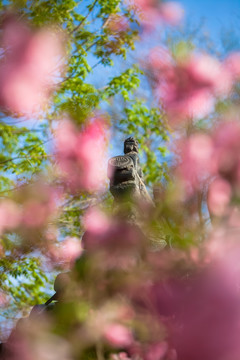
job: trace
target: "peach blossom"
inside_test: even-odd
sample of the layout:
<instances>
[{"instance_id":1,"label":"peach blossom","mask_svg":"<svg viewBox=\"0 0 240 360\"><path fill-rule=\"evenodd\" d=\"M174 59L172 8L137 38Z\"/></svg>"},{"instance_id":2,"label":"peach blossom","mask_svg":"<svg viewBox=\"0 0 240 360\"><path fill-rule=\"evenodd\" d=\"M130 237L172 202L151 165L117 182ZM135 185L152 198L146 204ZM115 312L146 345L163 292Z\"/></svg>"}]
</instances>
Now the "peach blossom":
<instances>
[{"instance_id":1,"label":"peach blossom","mask_svg":"<svg viewBox=\"0 0 240 360\"><path fill-rule=\"evenodd\" d=\"M162 343L153 344L149 345L147 349L146 350L146 354L144 358L146 360L164 360L164 359L167 354L168 350L168 346L167 342L160 342Z\"/></svg>"},{"instance_id":2,"label":"peach blossom","mask_svg":"<svg viewBox=\"0 0 240 360\"><path fill-rule=\"evenodd\" d=\"M213 138L218 169L219 174L230 182L230 183L235 185L239 180L240 153L240 126L239 121L234 120L230 121L221 122L215 130L212 136Z\"/></svg>"},{"instance_id":3,"label":"peach blossom","mask_svg":"<svg viewBox=\"0 0 240 360\"><path fill-rule=\"evenodd\" d=\"M114 323L105 327L104 332L104 336L107 341L111 346L116 347L124 347L128 346L132 343L133 339L132 334L128 328L120 324L114 324Z\"/></svg>"},{"instance_id":4,"label":"peach blossom","mask_svg":"<svg viewBox=\"0 0 240 360\"><path fill-rule=\"evenodd\" d=\"M236 190L239 188L240 172L240 126L238 120L232 120L230 121L220 122L218 126L209 135L203 134L194 134L184 141L180 142L178 146L179 150L180 160L177 171L181 178L187 183L191 184L196 190L203 181L217 175L224 181L226 180L232 188ZM229 193L225 186L226 193ZM216 201L216 196L213 197Z\"/></svg>"},{"instance_id":5,"label":"peach blossom","mask_svg":"<svg viewBox=\"0 0 240 360\"><path fill-rule=\"evenodd\" d=\"M224 62L226 67L232 75L234 79L240 80L240 52L233 52L226 58Z\"/></svg>"},{"instance_id":6,"label":"peach blossom","mask_svg":"<svg viewBox=\"0 0 240 360\"><path fill-rule=\"evenodd\" d=\"M88 191L96 191L102 189L106 176L104 169L106 142L106 137L107 137L105 121L101 118L93 118L89 122L82 131L77 130L68 120L60 124L55 134L56 144L56 157L58 161L59 168L62 172L61 175L67 187L73 192L85 190Z\"/></svg>"},{"instance_id":7,"label":"peach blossom","mask_svg":"<svg viewBox=\"0 0 240 360\"><path fill-rule=\"evenodd\" d=\"M160 15L163 21L171 25L178 25L181 21L183 19L184 11L182 7L178 2L170 1L164 1L160 6Z\"/></svg>"},{"instance_id":8,"label":"peach blossom","mask_svg":"<svg viewBox=\"0 0 240 360\"><path fill-rule=\"evenodd\" d=\"M202 184L202 181L206 180L208 177L215 174L217 170L216 164L216 160L214 156L214 144L210 136L203 134L194 134L182 144L180 144L180 152L181 158L180 163L178 167L178 172L181 177L184 181L192 186L196 189Z\"/></svg>"},{"instance_id":9,"label":"peach blossom","mask_svg":"<svg viewBox=\"0 0 240 360\"><path fill-rule=\"evenodd\" d=\"M227 67L216 59L206 54L194 54L183 60L175 62L162 53L154 51L153 53L150 53L149 66L155 76L155 90L157 97L161 100L172 123L188 118L197 117L197 118L205 116L214 109L214 105L217 97L223 97L230 93L233 83L233 79Z\"/></svg>"},{"instance_id":10,"label":"peach blossom","mask_svg":"<svg viewBox=\"0 0 240 360\"><path fill-rule=\"evenodd\" d=\"M60 38L57 34L50 30L40 30L36 32L31 31L24 23L19 21L13 16L4 21L2 27L2 38L3 56L0 63L0 105L3 110L28 116L40 110L45 104L53 90L55 82L54 76L59 76L62 68L60 60L63 56L63 50Z\"/></svg>"},{"instance_id":11,"label":"peach blossom","mask_svg":"<svg viewBox=\"0 0 240 360\"><path fill-rule=\"evenodd\" d=\"M170 53L167 48L162 47L158 46L150 50L148 62L150 67L150 68L159 72L163 71L167 71L172 69L174 63L172 57Z\"/></svg>"},{"instance_id":12,"label":"peach blossom","mask_svg":"<svg viewBox=\"0 0 240 360\"><path fill-rule=\"evenodd\" d=\"M0 202L0 233L6 230L11 230L18 226L20 222L21 216L20 210L17 204L13 201L9 199L5 199Z\"/></svg>"},{"instance_id":13,"label":"peach blossom","mask_svg":"<svg viewBox=\"0 0 240 360\"><path fill-rule=\"evenodd\" d=\"M183 9L179 3L172 1L147 0L146 0L135 0L135 4L137 8L140 12L139 17L141 22L145 29L149 30L153 30L155 25L161 24L178 25L181 21L183 17L184 13Z\"/></svg>"},{"instance_id":14,"label":"peach blossom","mask_svg":"<svg viewBox=\"0 0 240 360\"><path fill-rule=\"evenodd\" d=\"M121 352L117 354L112 354L110 360L133 360L126 354L128 353L122 352Z\"/></svg>"},{"instance_id":15,"label":"peach blossom","mask_svg":"<svg viewBox=\"0 0 240 360\"><path fill-rule=\"evenodd\" d=\"M96 234L105 232L110 228L111 224L110 219L100 210L96 208L91 208L84 214L83 224L86 230L86 231L90 231L92 233L96 233Z\"/></svg>"},{"instance_id":16,"label":"peach blossom","mask_svg":"<svg viewBox=\"0 0 240 360\"><path fill-rule=\"evenodd\" d=\"M229 205L231 197L231 186L226 180L219 178L217 179L216 179L210 184L208 192L208 206L210 213L214 214L215 215L220 216L224 214L228 205Z\"/></svg>"},{"instance_id":17,"label":"peach blossom","mask_svg":"<svg viewBox=\"0 0 240 360\"><path fill-rule=\"evenodd\" d=\"M51 242L48 246L46 255L48 256L51 261L51 266L56 265L60 266L66 270L72 268L76 259L81 255L83 250L82 247L80 239L76 237L67 237L62 241L57 243L51 244Z\"/></svg>"},{"instance_id":18,"label":"peach blossom","mask_svg":"<svg viewBox=\"0 0 240 360\"><path fill-rule=\"evenodd\" d=\"M23 224L28 227L38 227L43 225L47 219L48 215L48 213L47 204L40 203L40 202L33 199L25 202L24 207L23 205L22 224Z\"/></svg>"}]
</instances>

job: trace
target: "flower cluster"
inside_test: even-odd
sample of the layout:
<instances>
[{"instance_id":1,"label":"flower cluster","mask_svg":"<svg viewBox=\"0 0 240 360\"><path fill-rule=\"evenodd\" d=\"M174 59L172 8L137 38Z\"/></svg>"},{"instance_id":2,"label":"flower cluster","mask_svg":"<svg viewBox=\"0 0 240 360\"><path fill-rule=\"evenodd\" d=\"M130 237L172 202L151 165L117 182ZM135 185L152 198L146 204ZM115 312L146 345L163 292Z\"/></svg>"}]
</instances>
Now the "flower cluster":
<instances>
[{"instance_id":1,"label":"flower cluster","mask_svg":"<svg viewBox=\"0 0 240 360\"><path fill-rule=\"evenodd\" d=\"M184 13L183 9L179 3L173 1L145 0L134 0L135 6L139 9L140 13L140 20L146 30L153 30L156 25L161 24L178 25L181 21L183 17Z\"/></svg>"},{"instance_id":2,"label":"flower cluster","mask_svg":"<svg viewBox=\"0 0 240 360\"><path fill-rule=\"evenodd\" d=\"M185 140L181 140L178 144L177 152L181 155L177 169L178 174L186 186L187 190L191 192L202 189L203 185L210 183L208 200L211 212L222 214L224 208L230 202L232 194L237 195L239 191L240 155L240 126L237 120L222 121L218 126L213 129L211 133L195 133Z\"/></svg>"},{"instance_id":3,"label":"flower cluster","mask_svg":"<svg viewBox=\"0 0 240 360\"><path fill-rule=\"evenodd\" d=\"M175 61L165 49L161 48L154 48L149 55L149 66L154 75L155 87L155 91L156 95L162 102L171 122L174 123L190 118L200 118L206 116L214 109L214 105L217 98L226 97L230 92L235 81L239 79L239 70L237 62L239 55L238 53L232 54L222 63L212 56L205 54L193 54L189 55L185 58Z\"/></svg>"},{"instance_id":4,"label":"flower cluster","mask_svg":"<svg viewBox=\"0 0 240 360\"><path fill-rule=\"evenodd\" d=\"M1 48L0 71L0 106L3 111L29 116L38 111L40 111L54 89L54 86L61 75L63 68L63 62L64 54L61 37L57 33L47 29L32 31L25 23L18 20L15 15L8 14L3 21L1 27Z\"/></svg>"},{"instance_id":5,"label":"flower cluster","mask_svg":"<svg viewBox=\"0 0 240 360\"><path fill-rule=\"evenodd\" d=\"M67 186L74 192L83 190L92 191L100 190L103 186L105 175L104 167L106 143L106 131L107 129L105 120L102 118L92 118L82 131L77 130L73 124L69 121L62 121L55 133L56 151L56 157L62 177Z\"/></svg>"},{"instance_id":6,"label":"flower cluster","mask_svg":"<svg viewBox=\"0 0 240 360\"><path fill-rule=\"evenodd\" d=\"M31 249L46 247L46 244L44 240L45 233L50 223L57 217L59 204L61 203L62 192L57 188L47 184L40 179L39 181L18 189L14 195L13 199L2 199L0 202L0 212L1 216L0 227L0 233L3 237L7 233L15 233L21 238L20 247L17 246L19 252Z\"/></svg>"}]
</instances>

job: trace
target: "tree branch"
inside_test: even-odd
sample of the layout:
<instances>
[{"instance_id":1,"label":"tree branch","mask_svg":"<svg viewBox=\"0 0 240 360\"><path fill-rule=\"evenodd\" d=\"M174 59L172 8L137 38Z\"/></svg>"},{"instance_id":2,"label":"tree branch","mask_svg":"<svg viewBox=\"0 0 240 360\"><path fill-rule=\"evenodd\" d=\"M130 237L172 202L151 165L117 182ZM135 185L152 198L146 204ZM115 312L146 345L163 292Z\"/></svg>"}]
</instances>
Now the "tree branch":
<instances>
[{"instance_id":1,"label":"tree branch","mask_svg":"<svg viewBox=\"0 0 240 360\"><path fill-rule=\"evenodd\" d=\"M70 33L70 35L74 33L74 32L78 30L88 17L90 15L94 8L97 2L97 0L95 0L90 9L89 8L89 12L87 14L82 20Z\"/></svg>"}]
</instances>

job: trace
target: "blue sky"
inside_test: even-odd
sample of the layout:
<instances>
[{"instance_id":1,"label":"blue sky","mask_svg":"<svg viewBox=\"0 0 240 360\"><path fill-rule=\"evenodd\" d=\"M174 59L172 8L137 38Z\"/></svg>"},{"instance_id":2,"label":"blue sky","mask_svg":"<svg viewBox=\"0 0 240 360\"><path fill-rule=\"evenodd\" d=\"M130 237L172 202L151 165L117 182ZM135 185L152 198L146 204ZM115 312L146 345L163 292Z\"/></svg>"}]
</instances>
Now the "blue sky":
<instances>
[{"instance_id":1,"label":"blue sky","mask_svg":"<svg viewBox=\"0 0 240 360\"><path fill-rule=\"evenodd\" d=\"M238 30L240 30L240 0L182 0L180 1L183 6L185 10L186 18L196 22L203 18L204 18L206 26L205 27L210 33L210 35L216 39L218 36L220 31L223 27L232 28L230 27L236 28L238 25Z\"/></svg>"}]
</instances>

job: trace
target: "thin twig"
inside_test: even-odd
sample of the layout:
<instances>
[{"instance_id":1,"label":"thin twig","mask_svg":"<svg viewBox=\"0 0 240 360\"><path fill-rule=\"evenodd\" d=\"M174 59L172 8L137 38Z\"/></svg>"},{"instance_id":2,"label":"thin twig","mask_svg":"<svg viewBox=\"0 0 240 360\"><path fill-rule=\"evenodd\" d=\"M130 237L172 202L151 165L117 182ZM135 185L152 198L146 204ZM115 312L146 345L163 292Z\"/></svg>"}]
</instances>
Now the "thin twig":
<instances>
[{"instance_id":1,"label":"thin twig","mask_svg":"<svg viewBox=\"0 0 240 360\"><path fill-rule=\"evenodd\" d=\"M94 8L97 2L97 0L95 0L90 9L89 8L89 12L87 14L82 20L70 33L71 34L78 30L88 17L90 15Z\"/></svg>"},{"instance_id":2,"label":"thin twig","mask_svg":"<svg viewBox=\"0 0 240 360\"><path fill-rule=\"evenodd\" d=\"M101 59L96 63L94 63L96 64L92 66L92 70L98 66L100 63L101 65L102 60Z\"/></svg>"}]
</instances>

